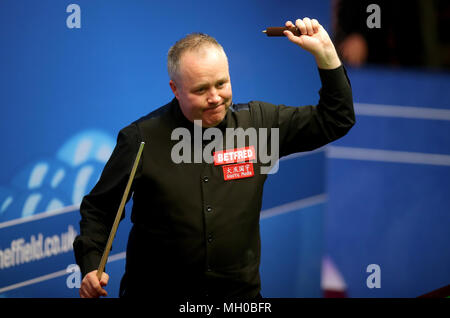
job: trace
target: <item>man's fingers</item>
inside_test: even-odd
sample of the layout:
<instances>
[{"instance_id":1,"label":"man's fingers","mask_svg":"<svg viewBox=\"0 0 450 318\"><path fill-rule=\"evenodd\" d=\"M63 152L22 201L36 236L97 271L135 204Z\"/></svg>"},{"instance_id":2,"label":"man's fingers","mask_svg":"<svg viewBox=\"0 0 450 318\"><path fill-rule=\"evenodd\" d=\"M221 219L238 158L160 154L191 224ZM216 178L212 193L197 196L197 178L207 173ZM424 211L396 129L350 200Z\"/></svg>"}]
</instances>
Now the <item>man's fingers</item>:
<instances>
[{"instance_id":1,"label":"man's fingers","mask_svg":"<svg viewBox=\"0 0 450 318\"><path fill-rule=\"evenodd\" d=\"M289 28L294 27L295 27L293 23L291 22L293 21L288 20L290 21L286 21L285 26Z\"/></svg>"},{"instance_id":2,"label":"man's fingers","mask_svg":"<svg viewBox=\"0 0 450 318\"><path fill-rule=\"evenodd\" d=\"M88 290L89 294L93 294L97 297L105 293L105 290L101 287L100 283L96 277L90 277L92 278L88 280L89 286Z\"/></svg>"},{"instance_id":3,"label":"man's fingers","mask_svg":"<svg viewBox=\"0 0 450 318\"><path fill-rule=\"evenodd\" d=\"M80 291L80 296L82 297L97 298L101 296L107 296L107 294L106 290L101 287L106 285L109 279L108 275L104 273L102 276L102 280L100 282L98 279L95 274L88 274L83 280L82 285Z\"/></svg>"},{"instance_id":4,"label":"man's fingers","mask_svg":"<svg viewBox=\"0 0 450 318\"><path fill-rule=\"evenodd\" d=\"M79 291L80 297L83 298L95 298L95 296L90 293L87 288L86 284L84 285L82 285Z\"/></svg>"},{"instance_id":5,"label":"man's fingers","mask_svg":"<svg viewBox=\"0 0 450 318\"><path fill-rule=\"evenodd\" d=\"M296 26L291 22L293 21L288 21L284 24L286 25L284 26L288 28L290 32L294 33L297 30Z\"/></svg>"},{"instance_id":6,"label":"man's fingers","mask_svg":"<svg viewBox=\"0 0 450 318\"><path fill-rule=\"evenodd\" d=\"M83 295L88 298L97 298L101 296L107 296L107 294L106 290L101 287L99 283L98 285L94 286L86 286L85 290L84 288L83 291Z\"/></svg>"},{"instance_id":7,"label":"man's fingers","mask_svg":"<svg viewBox=\"0 0 450 318\"><path fill-rule=\"evenodd\" d=\"M109 280L109 275L105 273L102 273L102 277L100 281L100 286L103 287L107 285ZM101 290L102 296L106 296L108 295L105 289L102 288Z\"/></svg>"},{"instance_id":8,"label":"man's fingers","mask_svg":"<svg viewBox=\"0 0 450 318\"><path fill-rule=\"evenodd\" d=\"M302 19L297 19L295 22L295 26L290 20L285 22L285 26L291 30L289 31L293 31L294 27L300 31L300 35L306 35L311 36L319 32L320 28L320 24L319 24L318 20L306 17Z\"/></svg>"},{"instance_id":9,"label":"man's fingers","mask_svg":"<svg viewBox=\"0 0 450 318\"><path fill-rule=\"evenodd\" d=\"M85 289L84 290L88 297L93 298L98 298L100 294L99 291L101 288L99 283L98 288L97 290L96 285L90 282L89 281Z\"/></svg>"},{"instance_id":10,"label":"man's fingers","mask_svg":"<svg viewBox=\"0 0 450 318\"><path fill-rule=\"evenodd\" d=\"M109 280L109 275L105 273L102 273L102 278L101 276L100 284L102 287L107 285Z\"/></svg>"},{"instance_id":11,"label":"man's fingers","mask_svg":"<svg viewBox=\"0 0 450 318\"><path fill-rule=\"evenodd\" d=\"M100 293L101 296L106 296L108 295L106 290L103 288L101 288ZM106 283L102 281L100 281L100 285L103 287L106 286L107 283Z\"/></svg>"},{"instance_id":12,"label":"man's fingers","mask_svg":"<svg viewBox=\"0 0 450 318\"><path fill-rule=\"evenodd\" d=\"M312 36L314 34L311 21L308 17L305 17L303 20L304 23L306 27L307 34L310 36Z\"/></svg>"},{"instance_id":13,"label":"man's fingers","mask_svg":"<svg viewBox=\"0 0 450 318\"><path fill-rule=\"evenodd\" d=\"M103 287L107 285L109 280L109 275L103 272L100 282L97 277L97 271L95 270L90 272L83 278L79 293L81 298L97 298L101 296L107 296L108 294Z\"/></svg>"},{"instance_id":14,"label":"man's fingers","mask_svg":"<svg viewBox=\"0 0 450 318\"><path fill-rule=\"evenodd\" d=\"M104 296L105 298L108 294L106 290L102 288L100 292L99 296Z\"/></svg>"},{"instance_id":15,"label":"man's fingers","mask_svg":"<svg viewBox=\"0 0 450 318\"><path fill-rule=\"evenodd\" d=\"M318 20L314 19L312 19L311 22L313 30L314 34L315 33L319 32L319 25L320 27Z\"/></svg>"},{"instance_id":16,"label":"man's fingers","mask_svg":"<svg viewBox=\"0 0 450 318\"><path fill-rule=\"evenodd\" d=\"M303 20L299 19L297 19L295 24L296 26L300 31L301 35L305 35L308 34L306 26Z\"/></svg>"},{"instance_id":17,"label":"man's fingers","mask_svg":"<svg viewBox=\"0 0 450 318\"><path fill-rule=\"evenodd\" d=\"M82 296L82 298L98 298L98 296L95 296L97 295L91 293L87 290L84 290Z\"/></svg>"}]
</instances>

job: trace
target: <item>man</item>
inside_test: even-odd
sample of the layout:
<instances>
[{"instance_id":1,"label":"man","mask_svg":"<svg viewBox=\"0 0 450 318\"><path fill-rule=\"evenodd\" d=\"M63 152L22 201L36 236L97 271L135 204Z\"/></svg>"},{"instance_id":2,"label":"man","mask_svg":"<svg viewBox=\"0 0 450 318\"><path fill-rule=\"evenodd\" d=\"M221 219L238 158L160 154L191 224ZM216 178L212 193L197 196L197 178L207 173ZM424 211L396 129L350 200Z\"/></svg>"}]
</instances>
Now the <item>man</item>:
<instances>
[{"instance_id":1,"label":"man","mask_svg":"<svg viewBox=\"0 0 450 318\"><path fill-rule=\"evenodd\" d=\"M212 38L203 34L192 34L177 42L170 50L168 56L169 83L175 97L171 102L121 130L114 150L97 185L83 200L80 210L82 217L80 224L81 233L74 242L75 256L84 277L80 290L81 297L96 297L108 295L103 288L107 283L109 277L105 272L99 282L96 271L140 142L145 140L146 144L133 184L133 207L131 217L133 227L129 235L125 273L121 283L120 295L136 297L230 297L253 298L260 296L260 279L259 275L260 253L259 217L261 206L263 185L266 177L258 160L244 163L251 168L251 174L241 178L228 180L224 167L215 163L174 162L171 151L178 141L172 140L172 131L181 127L192 133L196 128L194 121L201 120L203 130L213 127L227 135L229 128L278 129L280 156L296 152L312 150L345 135L355 122L350 86L333 44L324 28L314 19L306 18L285 22L289 29L297 27L303 35L295 36L291 31L284 31L288 39L314 55L322 82L321 97L318 106L293 107L277 106L262 102L251 102L247 104L233 104L227 58L221 46ZM199 146L204 149L208 141Z\"/></svg>"}]
</instances>

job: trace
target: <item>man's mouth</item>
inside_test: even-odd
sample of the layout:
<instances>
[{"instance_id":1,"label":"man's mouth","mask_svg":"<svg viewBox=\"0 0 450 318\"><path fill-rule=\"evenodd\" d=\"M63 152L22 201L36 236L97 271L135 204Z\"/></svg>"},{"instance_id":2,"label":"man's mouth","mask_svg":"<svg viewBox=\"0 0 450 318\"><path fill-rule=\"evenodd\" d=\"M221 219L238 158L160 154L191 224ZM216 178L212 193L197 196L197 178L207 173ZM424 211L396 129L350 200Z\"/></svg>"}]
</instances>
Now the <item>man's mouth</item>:
<instances>
[{"instance_id":1,"label":"man's mouth","mask_svg":"<svg viewBox=\"0 0 450 318\"><path fill-rule=\"evenodd\" d=\"M209 107L205 109L208 110L212 110L217 108L221 106L222 105L224 104L222 103L214 106L209 106Z\"/></svg>"}]
</instances>

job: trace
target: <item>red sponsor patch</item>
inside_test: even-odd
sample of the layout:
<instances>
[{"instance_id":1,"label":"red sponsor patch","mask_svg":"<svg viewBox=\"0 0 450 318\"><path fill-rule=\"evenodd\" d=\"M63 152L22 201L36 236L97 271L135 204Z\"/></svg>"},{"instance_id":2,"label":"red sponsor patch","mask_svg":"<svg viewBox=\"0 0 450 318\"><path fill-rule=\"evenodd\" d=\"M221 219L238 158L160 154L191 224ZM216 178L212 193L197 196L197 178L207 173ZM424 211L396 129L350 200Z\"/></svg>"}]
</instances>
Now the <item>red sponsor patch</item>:
<instances>
[{"instance_id":1,"label":"red sponsor patch","mask_svg":"<svg viewBox=\"0 0 450 318\"><path fill-rule=\"evenodd\" d=\"M223 168L224 178L225 181L230 180L245 178L251 177L254 176L253 163L249 162L245 162L247 163L241 163L224 166L221 168Z\"/></svg>"},{"instance_id":2,"label":"red sponsor patch","mask_svg":"<svg viewBox=\"0 0 450 318\"><path fill-rule=\"evenodd\" d=\"M214 152L214 164L217 165L232 164L230 163L243 162L248 161L256 159L256 155L255 153L254 146L249 146L251 147L247 147L235 149L230 149L222 151Z\"/></svg>"}]
</instances>

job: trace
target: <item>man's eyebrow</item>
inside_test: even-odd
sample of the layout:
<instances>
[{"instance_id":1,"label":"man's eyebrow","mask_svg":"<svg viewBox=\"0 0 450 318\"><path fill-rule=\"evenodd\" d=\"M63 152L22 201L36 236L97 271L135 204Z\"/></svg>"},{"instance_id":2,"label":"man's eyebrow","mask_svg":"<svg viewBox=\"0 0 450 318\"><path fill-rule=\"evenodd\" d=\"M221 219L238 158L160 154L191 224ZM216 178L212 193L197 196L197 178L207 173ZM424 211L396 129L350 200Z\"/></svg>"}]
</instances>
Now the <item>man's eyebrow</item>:
<instances>
[{"instance_id":1,"label":"man's eyebrow","mask_svg":"<svg viewBox=\"0 0 450 318\"><path fill-rule=\"evenodd\" d=\"M221 79L217 80L216 84L218 82L225 82L229 81L229 77L227 76L222 77L224 78L219 78Z\"/></svg>"},{"instance_id":2,"label":"man's eyebrow","mask_svg":"<svg viewBox=\"0 0 450 318\"><path fill-rule=\"evenodd\" d=\"M207 83L201 83L193 87L193 90L197 90L205 88L206 88L210 85Z\"/></svg>"},{"instance_id":3,"label":"man's eyebrow","mask_svg":"<svg viewBox=\"0 0 450 318\"><path fill-rule=\"evenodd\" d=\"M210 84L205 82L206 83L200 83L197 85L193 87L193 91L194 91L202 89L207 88L211 85ZM219 79L214 83L216 84L222 82L227 82L229 81L229 77L225 76L225 77Z\"/></svg>"}]
</instances>

